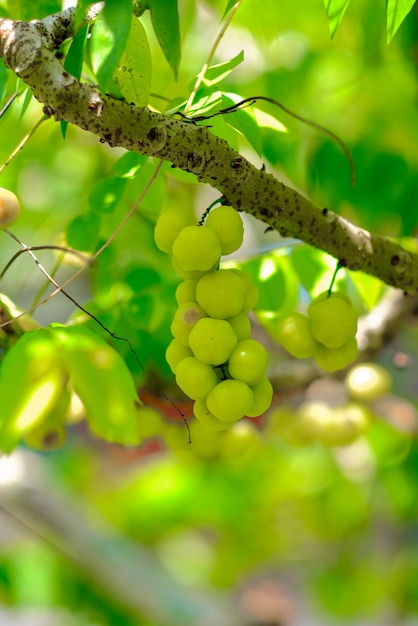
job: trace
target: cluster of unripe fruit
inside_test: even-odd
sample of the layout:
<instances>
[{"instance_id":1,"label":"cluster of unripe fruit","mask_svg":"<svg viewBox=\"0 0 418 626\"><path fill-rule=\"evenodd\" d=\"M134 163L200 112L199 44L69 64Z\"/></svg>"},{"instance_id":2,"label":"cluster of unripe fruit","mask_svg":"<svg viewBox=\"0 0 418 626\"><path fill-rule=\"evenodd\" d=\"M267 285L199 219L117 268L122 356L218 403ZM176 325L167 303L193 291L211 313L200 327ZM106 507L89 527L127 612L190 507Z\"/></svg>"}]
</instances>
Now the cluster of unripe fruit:
<instances>
[{"instance_id":1,"label":"cluster of unripe fruit","mask_svg":"<svg viewBox=\"0 0 418 626\"><path fill-rule=\"evenodd\" d=\"M292 355L298 358L306 358L313 357L317 364L323 369L330 372L336 371L344 368L354 361L357 355L357 345L356 338L358 315L347 295L337 292L324 292L312 301L306 315L298 312L293 312L280 319L278 333L279 339L285 349Z\"/></svg>"},{"instance_id":2,"label":"cluster of unripe fruit","mask_svg":"<svg viewBox=\"0 0 418 626\"><path fill-rule=\"evenodd\" d=\"M305 446L317 442L327 446L343 446L354 442L368 431L374 417L374 402L389 393L392 386L392 380L388 371L382 366L372 363L364 363L355 366L348 372L344 382L343 394L343 401L334 405L328 404L326 398L307 399L296 407L282 405L271 410L266 421L266 433L276 433L287 443L292 446Z\"/></svg>"},{"instance_id":3,"label":"cluster of unripe fruit","mask_svg":"<svg viewBox=\"0 0 418 626\"><path fill-rule=\"evenodd\" d=\"M237 269L219 269L220 256L232 253L241 246L243 239L243 224L239 213L229 206L221 206L211 210L204 223L199 225L192 224L189 215L172 208L160 215L155 228L155 240L158 247L163 251L171 254L173 266L183 280L176 290L177 309L171 327L173 338L166 352L166 358L182 391L194 401L194 416L204 425L214 430L227 429L244 416L253 417L261 415L270 407L273 391L266 374L268 355L263 345L251 338L251 324L247 314L254 308L258 298L258 290L247 273Z\"/></svg>"}]
</instances>

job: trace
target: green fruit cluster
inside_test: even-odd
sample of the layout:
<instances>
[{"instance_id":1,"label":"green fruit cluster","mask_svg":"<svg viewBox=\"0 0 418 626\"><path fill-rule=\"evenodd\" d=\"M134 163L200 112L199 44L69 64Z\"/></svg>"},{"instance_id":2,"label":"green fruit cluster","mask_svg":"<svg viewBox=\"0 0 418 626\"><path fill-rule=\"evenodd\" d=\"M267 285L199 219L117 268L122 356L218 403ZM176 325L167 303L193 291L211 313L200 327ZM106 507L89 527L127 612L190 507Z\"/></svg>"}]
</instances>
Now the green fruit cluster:
<instances>
[{"instance_id":1,"label":"green fruit cluster","mask_svg":"<svg viewBox=\"0 0 418 626\"><path fill-rule=\"evenodd\" d=\"M329 447L349 445L367 432L373 418L370 409L362 403L351 401L336 407L328 406L325 402L315 401L307 401L295 408L283 405L271 410L268 416L266 428L267 432L280 435L281 439L292 446L299 447L309 445L317 442Z\"/></svg>"},{"instance_id":2,"label":"green fruit cluster","mask_svg":"<svg viewBox=\"0 0 418 626\"><path fill-rule=\"evenodd\" d=\"M167 361L176 377L177 384L187 396L194 400L194 415L203 424L213 430L227 429L244 416L255 417L261 415L270 407L273 391L266 374L268 359L267 351L259 342L251 338L251 326L248 315L258 300L258 291L248 274L237 269L218 269L221 255L230 254L239 248L243 239L243 225L241 217L232 207L222 206L210 211L204 225L188 224L189 218L173 210L163 213L158 220L155 229L155 240L158 247L165 252L170 252L174 268L184 280L177 288L176 295L178 306L171 327L173 338L166 352Z\"/></svg>"},{"instance_id":3,"label":"green fruit cluster","mask_svg":"<svg viewBox=\"0 0 418 626\"><path fill-rule=\"evenodd\" d=\"M280 319L278 331L279 339L283 346L289 353L298 358L306 358L313 357L317 364L326 371L333 372L344 368L354 361L357 355L357 345L356 338L358 315L349 298L338 292L332 293L324 292L311 303L308 309L307 315L297 312L293 312Z\"/></svg>"}]
</instances>

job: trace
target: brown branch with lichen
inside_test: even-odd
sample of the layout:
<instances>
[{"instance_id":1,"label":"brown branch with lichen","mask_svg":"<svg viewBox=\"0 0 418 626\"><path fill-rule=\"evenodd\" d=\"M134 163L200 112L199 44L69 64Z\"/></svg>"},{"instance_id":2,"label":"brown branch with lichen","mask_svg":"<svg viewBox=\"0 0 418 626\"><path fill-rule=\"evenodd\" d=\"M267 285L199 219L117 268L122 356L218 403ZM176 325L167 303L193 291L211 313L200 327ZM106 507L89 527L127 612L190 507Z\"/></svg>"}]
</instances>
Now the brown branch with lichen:
<instances>
[{"instance_id":1,"label":"brown branch with lichen","mask_svg":"<svg viewBox=\"0 0 418 626\"><path fill-rule=\"evenodd\" d=\"M195 174L200 182L209 184L221 192L229 204L238 210L247 212L264 222L283 236L297 238L330 254L348 269L367 273L409 294L418 294L418 254L406 250L390 239L369 232L354 225L331 210L320 208L304 196L263 170L258 169L228 145L226 141L212 134L208 128L184 121L101 94L94 86L80 82L65 70L53 52L64 39L74 35L75 10L70 9L41 20L25 23L0 18L0 54L6 65L30 87L34 95L44 106L44 112L58 121L64 120L96 135L103 142L171 162L173 166ZM101 2L92 8L88 19L94 18L101 6Z\"/></svg>"}]
</instances>

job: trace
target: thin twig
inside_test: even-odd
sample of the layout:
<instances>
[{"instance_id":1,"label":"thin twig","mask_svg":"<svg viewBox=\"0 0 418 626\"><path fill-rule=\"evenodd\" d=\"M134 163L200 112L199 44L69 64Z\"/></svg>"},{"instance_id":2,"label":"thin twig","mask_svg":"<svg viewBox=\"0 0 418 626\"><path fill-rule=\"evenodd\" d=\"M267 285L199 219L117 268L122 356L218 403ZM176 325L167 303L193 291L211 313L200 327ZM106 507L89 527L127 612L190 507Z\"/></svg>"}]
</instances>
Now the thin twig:
<instances>
[{"instance_id":1,"label":"thin twig","mask_svg":"<svg viewBox=\"0 0 418 626\"><path fill-rule=\"evenodd\" d=\"M208 115L204 115L188 116L183 113L177 112L184 120L194 123L207 120L217 116L232 113L245 107L251 106L259 100L268 102L280 108L287 114L313 128L327 135L342 149L348 160L350 168L351 180L351 185L355 186L355 171L353 159L349 150L343 141L333 132L319 124L292 111L280 102L272 98L265 96L253 96L244 99L235 104Z\"/></svg>"},{"instance_id":2,"label":"thin twig","mask_svg":"<svg viewBox=\"0 0 418 626\"><path fill-rule=\"evenodd\" d=\"M238 0L229 13L227 18L224 22L212 46L206 61L198 75L185 107L184 112L187 113L191 106L207 71L214 55L223 37L235 14L241 4L242 0Z\"/></svg>"},{"instance_id":3,"label":"thin twig","mask_svg":"<svg viewBox=\"0 0 418 626\"><path fill-rule=\"evenodd\" d=\"M48 249L61 251L65 253L70 253L80 258L80 260L85 261L89 260L88 256L76 250L62 246L56 245L41 245L37 246L25 246L25 248L20 250L16 252L6 265L0 274L0 279L3 278L6 272L10 267L15 260L22 254L29 251L33 251L44 250Z\"/></svg>"},{"instance_id":4,"label":"thin twig","mask_svg":"<svg viewBox=\"0 0 418 626\"><path fill-rule=\"evenodd\" d=\"M34 126L31 130L21 141L18 145L13 151L0 168L0 175L3 171L9 164L18 153L26 144L27 142L33 135L43 122L50 118L46 117L48 116L43 116Z\"/></svg>"}]
</instances>

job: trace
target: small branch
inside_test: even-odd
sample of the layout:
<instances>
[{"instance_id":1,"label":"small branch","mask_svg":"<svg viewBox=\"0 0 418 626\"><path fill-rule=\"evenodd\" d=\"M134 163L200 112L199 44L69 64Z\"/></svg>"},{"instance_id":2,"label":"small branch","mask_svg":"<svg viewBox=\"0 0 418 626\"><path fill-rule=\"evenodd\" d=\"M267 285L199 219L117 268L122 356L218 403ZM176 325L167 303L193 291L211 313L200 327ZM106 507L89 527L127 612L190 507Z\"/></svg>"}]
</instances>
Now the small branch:
<instances>
[{"instance_id":1,"label":"small branch","mask_svg":"<svg viewBox=\"0 0 418 626\"><path fill-rule=\"evenodd\" d=\"M40 485L42 478L34 468L34 458L29 454L18 451L19 458L26 477L22 481L0 486L1 508L39 538L43 538L51 546L75 565L82 575L87 577L107 595L139 619L146 615L151 621L164 626L211 626L218 623L227 626L237 626L242 623L232 601L222 596L183 587L169 576L153 553L144 546L120 535L95 513L81 509L81 503L64 497L62 492L56 493L49 487L47 493ZM36 470L42 469L42 461L37 461Z\"/></svg>"}]
</instances>

